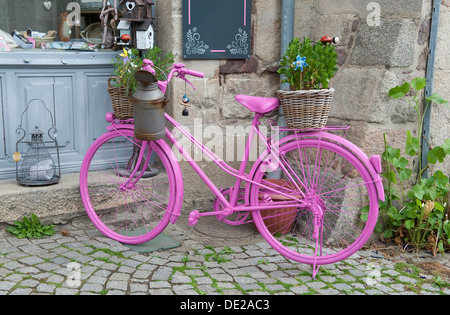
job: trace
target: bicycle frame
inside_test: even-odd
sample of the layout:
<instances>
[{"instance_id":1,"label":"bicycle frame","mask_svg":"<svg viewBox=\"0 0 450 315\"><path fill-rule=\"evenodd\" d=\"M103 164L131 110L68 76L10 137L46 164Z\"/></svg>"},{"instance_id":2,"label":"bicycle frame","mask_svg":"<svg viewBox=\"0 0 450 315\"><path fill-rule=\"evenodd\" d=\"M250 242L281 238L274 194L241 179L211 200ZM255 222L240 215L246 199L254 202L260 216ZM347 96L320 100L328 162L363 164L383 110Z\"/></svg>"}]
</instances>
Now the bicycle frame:
<instances>
[{"instance_id":1,"label":"bicycle frame","mask_svg":"<svg viewBox=\"0 0 450 315\"><path fill-rule=\"evenodd\" d=\"M142 141L135 138L133 119L125 120L115 119L114 114L108 113L105 119L112 124L106 128L112 132L104 134L90 147L83 162L80 174L80 190L83 203L91 220L105 235L125 243L136 244L147 241L160 234L170 221L173 225L180 215L183 199L183 176L176 152L189 164L216 197L213 212L190 211L188 225L194 225L202 216L214 216L219 220L232 225L244 224L253 221L263 237L272 247L287 258L313 265L313 278L321 265L335 262L351 255L367 241L374 228L378 214L379 200L385 200L381 177L381 157L376 155L370 158L355 145L346 139L347 126L328 126L318 129L289 129L272 126L271 135L265 135L259 128L261 118L279 105L278 100L246 96L237 100L254 113L243 156L238 169L233 168L195 137L166 112L164 118L174 129L165 128L168 140ZM234 186L223 189L217 187L172 132L177 130L225 173L235 178ZM160 87L164 93L174 75L192 85L184 76L204 77L202 73L184 68L184 64L175 64ZM247 168L255 137L259 137L266 147L248 172ZM95 198L93 204L89 187L92 177L95 186L97 177L105 186L102 198ZM162 171L152 169L152 157L160 156ZM94 157L102 148L107 155L112 153L111 159L99 155L100 165L96 165ZM114 181L110 181L111 170L108 166L104 175L102 163L111 166ZM133 150L131 158L122 157L122 151L127 155L131 146ZM279 139L275 137L288 131L292 133ZM144 70L153 71L149 60ZM111 197L115 197L112 204L103 203ZM333 133L339 130L344 132L344 137ZM153 187L161 188L161 192L153 193ZM116 151L114 141L122 143ZM156 176L147 182L139 179ZM117 194L110 194L110 185ZM241 186L246 183L244 195ZM252 220L247 220L252 210ZM139 194L148 190L149 194Z\"/></svg>"},{"instance_id":2,"label":"bicycle frame","mask_svg":"<svg viewBox=\"0 0 450 315\"><path fill-rule=\"evenodd\" d=\"M279 208L292 207L300 208L311 207L311 204L305 194L307 187L294 171L289 167L289 170L280 162L279 157L278 147L282 141L274 141L268 138L259 131L260 119L265 115L255 112L250 131L247 139L243 158L238 171L220 158L184 128L173 118L165 112L165 119L169 122L177 129L220 168L226 173L236 178L236 180L228 201L222 193L183 147L181 143L177 140L170 130L166 126L166 136L183 157L190 165L221 203L224 207L222 211L216 212L197 213L197 216L216 215L220 221L234 212L243 211L250 211ZM266 144L267 150L267 154L270 154L270 164L279 166L294 187L298 195L296 196L289 195L272 187L253 181L251 175L245 173L246 166L248 165L251 148L254 140L255 134ZM247 198L244 205L237 205L238 199L239 189L243 181L247 182L247 188L251 183L264 189L286 197L288 201L263 204L252 206ZM161 90L165 93L167 87L173 76L181 78L195 88L184 76L187 74L202 78L203 74L192 70L184 69L184 64L176 64L172 68L165 81L159 81ZM330 134L325 131L330 129L326 127L321 130L315 129L312 133L313 136L322 139L322 135L328 139L332 139L334 135ZM367 156L359 156L362 160L367 161L366 165L370 170L374 175L374 165L377 161L368 160ZM385 199L379 182L375 180L380 199ZM134 170L131 176L125 184L130 184L137 170ZM138 161L142 161L144 150L141 150ZM148 70L152 70L151 66L147 65L144 69ZM333 129L342 129L347 130L347 127L332 128ZM175 175L182 177L181 172ZM175 156L169 158L171 158L177 162ZM137 182L141 175L133 181ZM145 146L147 142L145 141L141 144ZM245 194L248 197L249 190ZM316 160L321 157L316 156ZM278 131L286 131L282 129ZM141 174L146 170L144 169Z\"/></svg>"},{"instance_id":3,"label":"bicycle frame","mask_svg":"<svg viewBox=\"0 0 450 315\"><path fill-rule=\"evenodd\" d=\"M212 192L224 206L223 211L217 212L211 212L199 213L197 210L197 217L211 215L215 215L220 221L235 212L241 212L289 207L305 208L311 206L305 195L306 187L302 180L292 171L290 172L284 168L284 173L291 176L289 179L293 184L299 194L299 199L285 193L274 188L252 180L254 173L247 174L245 171L249 161L250 150L256 133L266 144L267 148L267 152L276 152L270 156L275 159L275 163L283 167L283 165L278 158L278 146L298 138L301 131L302 136L334 141L338 142L344 139L327 131L329 130L343 130L345 135L349 126L325 127L321 129L307 130L296 130L294 135L290 135L278 141L269 140L259 129L260 119L264 115L255 113L247 140L243 157L238 171L220 158L184 128L173 118L166 113L164 118L168 121L186 137L220 168L226 173L236 178L229 202L222 193L175 137L171 131L166 127L166 136L174 146L173 150L168 154L174 154L168 158L172 158L178 164L174 151L175 149L179 151L182 156L190 165ZM276 203L260 204L256 206L251 206L246 198L244 205L237 205L240 185L243 181L249 183L283 196L287 197L288 201L277 201ZM374 156L369 159L365 154L361 153L357 156L364 161L371 174L377 174L380 170L380 160L378 156ZM108 130L133 129L132 120L115 122L112 117L106 119L113 124L107 127ZM380 179L373 179L380 199L384 200L383 186ZM132 177L136 174L137 168L123 185L136 183L145 171L145 167L137 177ZM357 147L348 141L347 146L352 151L357 152ZM144 150L141 150L138 161L147 160L148 156L144 158ZM175 216L170 222L175 223L180 213L171 213ZM286 131L286 129L279 128L279 133ZM176 176L182 176L181 170ZM297 181L293 179L291 173L296 177ZM147 142L145 141L142 144L143 148Z\"/></svg>"},{"instance_id":4,"label":"bicycle frame","mask_svg":"<svg viewBox=\"0 0 450 315\"><path fill-rule=\"evenodd\" d=\"M166 132L167 137L205 183L216 197L220 200L229 214L235 211L251 211L265 208L269 209L286 207L286 204L279 203L277 206L264 206L252 207L247 204L244 206L237 206L237 200L240 184L244 181L259 185L264 188L292 199L297 199L284 193L251 180L245 172L249 159L250 150L256 133L265 144L267 148L277 152L277 148L272 148L268 139L259 131L260 118L265 115L256 112L253 119L251 129L246 144L244 155L239 170L233 168L215 154L208 148L185 129L174 119L165 112L165 119L171 123L176 128L217 165L225 172L237 178L229 202L215 185L175 138L167 127ZM161 90L164 94L167 87L174 75L188 83L195 89L191 82L186 79L186 74L203 77L203 74L192 70L184 69L184 64L175 64L167 76L167 81L159 81ZM306 196L297 184L293 181L302 198L296 200L299 204L288 204L293 206L304 207L304 201L300 200ZM148 65L143 69L152 70ZM279 165L278 158L275 162ZM306 187L300 182L305 189Z\"/></svg>"}]
</instances>

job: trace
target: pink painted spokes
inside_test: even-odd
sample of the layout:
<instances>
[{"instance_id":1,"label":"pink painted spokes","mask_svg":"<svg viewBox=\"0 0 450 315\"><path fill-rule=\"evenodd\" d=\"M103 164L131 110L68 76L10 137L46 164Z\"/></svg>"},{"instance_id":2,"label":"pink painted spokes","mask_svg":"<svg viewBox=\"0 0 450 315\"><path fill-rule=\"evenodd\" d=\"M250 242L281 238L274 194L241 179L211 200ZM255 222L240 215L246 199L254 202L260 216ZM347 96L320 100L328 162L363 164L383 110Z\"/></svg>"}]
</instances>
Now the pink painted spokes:
<instances>
[{"instance_id":1,"label":"pink painted spokes","mask_svg":"<svg viewBox=\"0 0 450 315\"><path fill-rule=\"evenodd\" d=\"M87 192L82 199L91 219L102 232L113 238L126 243L138 243L150 239L159 234L169 221L170 213L167 209L172 209L175 200L173 187L174 181L174 176L169 159L156 143L150 142L141 142L133 137L133 129L119 132L111 132L101 137L93 145L87 155L82 171L80 183L82 193Z\"/></svg>"},{"instance_id":2,"label":"pink painted spokes","mask_svg":"<svg viewBox=\"0 0 450 315\"><path fill-rule=\"evenodd\" d=\"M280 166L276 172L256 172L255 181L277 189L280 193L268 191L254 184L250 197L252 205L269 203L276 205L287 202L286 195L292 195L292 201L302 194L295 189L302 187L304 207L287 207L283 210L261 210L252 213L256 224L266 240L286 257L315 266L335 262L347 257L360 248L371 234L376 220L373 215L378 207L376 188L370 173L358 157L341 145L318 138L312 138L289 142L280 148ZM278 179L269 179L275 174L281 175ZM366 219L369 212L369 220Z\"/></svg>"}]
</instances>

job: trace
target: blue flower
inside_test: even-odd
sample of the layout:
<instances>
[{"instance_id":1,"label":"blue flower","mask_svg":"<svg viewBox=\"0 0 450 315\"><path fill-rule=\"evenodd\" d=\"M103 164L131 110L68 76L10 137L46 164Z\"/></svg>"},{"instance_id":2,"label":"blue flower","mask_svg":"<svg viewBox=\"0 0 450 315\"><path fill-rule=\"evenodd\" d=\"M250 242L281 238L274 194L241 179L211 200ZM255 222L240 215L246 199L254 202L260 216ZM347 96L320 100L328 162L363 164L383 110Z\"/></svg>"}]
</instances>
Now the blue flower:
<instances>
[{"instance_id":1,"label":"blue flower","mask_svg":"<svg viewBox=\"0 0 450 315\"><path fill-rule=\"evenodd\" d=\"M305 69L303 68L309 65L306 62L306 57L302 57L299 55L298 54L296 61L293 62L294 67L295 65L295 69L296 71L299 67L302 72Z\"/></svg>"}]
</instances>

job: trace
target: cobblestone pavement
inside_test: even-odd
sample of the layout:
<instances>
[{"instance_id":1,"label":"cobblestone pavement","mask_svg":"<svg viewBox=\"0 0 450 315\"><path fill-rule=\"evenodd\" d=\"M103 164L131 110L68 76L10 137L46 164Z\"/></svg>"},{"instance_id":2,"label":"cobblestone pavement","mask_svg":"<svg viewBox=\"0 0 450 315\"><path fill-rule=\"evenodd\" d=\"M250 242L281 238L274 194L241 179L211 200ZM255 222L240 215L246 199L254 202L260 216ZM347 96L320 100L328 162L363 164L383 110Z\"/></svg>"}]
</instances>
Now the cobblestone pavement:
<instances>
[{"instance_id":1,"label":"cobblestone pavement","mask_svg":"<svg viewBox=\"0 0 450 315\"><path fill-rule=\"evenodd\" d=\"M56 227L58 233L52 237L36 240L18 239L1 229L0 234L0 295L93 295L287 295L450 295L450 253L435 257L425 252L409 254L401 250L365 248L344 261L321 267L315 279L312 278L310 266L288 260L276 252L251 229L243 232L228 226L222 233L234 236L226 244L221 241L222 236L196 228L180 228L181 224L171 225L163 232L181 243L181 247L144 254L140 254L124 245L103 236L89 222L79 223L84 220ZM215 229L219 235L221 229Z\"/></svg>"}]
</instances>

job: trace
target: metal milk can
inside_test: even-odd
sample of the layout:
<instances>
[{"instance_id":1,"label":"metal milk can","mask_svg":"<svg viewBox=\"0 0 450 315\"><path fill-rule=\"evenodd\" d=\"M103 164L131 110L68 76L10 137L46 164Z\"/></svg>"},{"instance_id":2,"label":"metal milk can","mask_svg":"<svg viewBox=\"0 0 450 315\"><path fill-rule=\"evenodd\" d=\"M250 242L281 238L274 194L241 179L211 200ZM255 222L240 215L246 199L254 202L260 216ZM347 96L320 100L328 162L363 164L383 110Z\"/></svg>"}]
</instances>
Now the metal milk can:
<instances>
[{"instance_id":1,"label":"metal milk can","mask_svg":"<svg viewBox=\"0 0 450 315\"><path fill-rule=\"evenodd\" d=\"M148 141L152 141L160 139L164 137L166 133L165 128L165 106L167 102L164 95L160 89L159 89L157 80L153 74L145 70L138 70L134 75L138 83L137 91L132 95L132 103L134 107L134 134L137 139Z\"/></svg>"}]
</instances>

